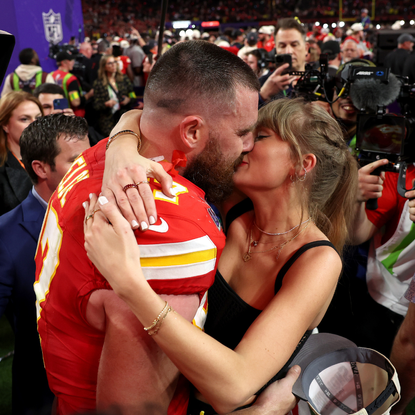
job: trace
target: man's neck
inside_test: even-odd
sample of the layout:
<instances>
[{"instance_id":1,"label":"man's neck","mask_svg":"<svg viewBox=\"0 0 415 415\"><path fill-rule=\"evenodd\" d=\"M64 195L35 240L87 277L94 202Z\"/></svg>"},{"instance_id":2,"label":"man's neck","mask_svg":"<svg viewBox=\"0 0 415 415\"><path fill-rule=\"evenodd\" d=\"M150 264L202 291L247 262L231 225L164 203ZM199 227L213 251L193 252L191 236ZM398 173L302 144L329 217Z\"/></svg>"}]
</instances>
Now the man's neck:
<instances>
[{"instance_id":1,"label":"man's neck","mask_svg":"<svg viewBox=\"0 0 415 415\"><path fill-rule=\"evenodd\" d=\"M38 183L34 185L34 188L40 197L41 197L47 204L49 200L53 193L53 191L48 187L48 183L44 180L39 179L39 181Z\"/></svg>"},{"instance_id":2,"label":"man's neck","mask_svg":"<svg viewBox=\"0 0 415 415\"><path fill-rule=\"evenodd\" d=\"M57 68L61 71L65 72L69 72L69 71L66 67L62 66L60 66Z\"/></svg>"}]
</instances>

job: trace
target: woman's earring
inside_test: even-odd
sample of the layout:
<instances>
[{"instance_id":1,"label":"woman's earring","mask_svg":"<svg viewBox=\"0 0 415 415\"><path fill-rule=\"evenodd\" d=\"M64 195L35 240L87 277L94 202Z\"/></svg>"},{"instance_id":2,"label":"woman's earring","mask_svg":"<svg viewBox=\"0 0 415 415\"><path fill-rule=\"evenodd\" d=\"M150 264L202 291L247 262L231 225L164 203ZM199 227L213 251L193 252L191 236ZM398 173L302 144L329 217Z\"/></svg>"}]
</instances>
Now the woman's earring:
<instances>
[{"instance_id":1,"label":"woman's earring","mask_svg":"<svg viewBox=\"0 0 415 415\"><path fill-rule=\"evenodd\" d=\"M304 168L305 173L304 174L301 178L296 174L298 173L295 173L296 178L297 180L302 182L305 181L307 173L307 170Z\"/></svg>"}]
</instances>

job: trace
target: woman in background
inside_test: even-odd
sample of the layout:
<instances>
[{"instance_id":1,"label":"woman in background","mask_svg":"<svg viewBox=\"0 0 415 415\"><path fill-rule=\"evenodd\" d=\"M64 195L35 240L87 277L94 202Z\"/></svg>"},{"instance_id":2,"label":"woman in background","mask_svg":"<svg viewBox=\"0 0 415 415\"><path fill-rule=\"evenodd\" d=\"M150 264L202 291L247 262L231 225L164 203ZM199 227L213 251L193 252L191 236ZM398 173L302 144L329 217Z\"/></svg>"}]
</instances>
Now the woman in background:
<instances>
[{"instance_id":1,"label":"woman in background","mask_svg":"<svg viewBox=\"0 0 415 415\"><path fill-rule=\"evenodd\" d=\"M20 148L20 137L24 129L35 120L43 115L43 110L39 101L32 94L21 91L13 91L8 93L0 99L0 215L1 215L11 210L23 201L27 196L32 186L31 181L21 161Z\"/></svg>"},{"instance_id":2,"label":"woman in background","mask_svg":"<svg viewBox=\"0 0 415 415\"><path fill-rule=\"evenodd\" d=\"M99 131L104 137L108 136L111 130L118 121L123 112L128 111L131 99L135 97L133 86L127 76L120 73L116 60L113 55L105 55L101 57L98 73L98 79L93 83L94 95L94 108L98 113L98 127Z\"/></svg>"}]
</instances>

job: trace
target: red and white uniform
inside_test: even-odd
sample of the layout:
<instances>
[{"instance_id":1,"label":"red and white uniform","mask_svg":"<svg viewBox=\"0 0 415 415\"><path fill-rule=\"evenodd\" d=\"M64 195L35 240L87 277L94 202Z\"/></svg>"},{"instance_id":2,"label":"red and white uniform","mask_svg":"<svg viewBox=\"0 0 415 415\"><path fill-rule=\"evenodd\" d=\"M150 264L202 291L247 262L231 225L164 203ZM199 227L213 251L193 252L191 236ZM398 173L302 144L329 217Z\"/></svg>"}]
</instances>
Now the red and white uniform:
<instances>
[{"instance_id":1,"label":"red and white uniform","mask_svg":"<svg viewBox=\"0 0 415 415\"><path fill-rule=\"evenodd\" d=\"M105 333L95 329L86 321L86 309L91 293L98 289L112 289L108 283L89 260L84 249L84 234L83 230L84 212L82 204L91 192L99 195L104 168L106 139L83 153L74 163L51 198L40 236L35 259L37 267L35 289L37 299L38 327L49 384L51 389L58 398L58 414L67 414L95 409L97 374ZM205 301L204 295L214 280L216 265L224 246L225 238L204 198L203 191L173 171L169 173L173 176L175 197L170 199L162 193L160 185L151 178L151 186L156 202L159 220L144 233L137 231L136 236L140 248L143 273L155 291L160 294L199 294L202 308ZM174 411L179 414L177 399Z\"/></svg>"}]
</instances>

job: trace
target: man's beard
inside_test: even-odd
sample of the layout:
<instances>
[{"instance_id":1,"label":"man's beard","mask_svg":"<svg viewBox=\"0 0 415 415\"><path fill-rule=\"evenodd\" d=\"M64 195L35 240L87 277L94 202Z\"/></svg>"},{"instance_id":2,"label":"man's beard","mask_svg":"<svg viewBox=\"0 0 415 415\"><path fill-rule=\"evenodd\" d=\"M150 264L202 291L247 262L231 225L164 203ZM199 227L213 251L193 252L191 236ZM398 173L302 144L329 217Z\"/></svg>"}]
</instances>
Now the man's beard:
<instances>
[{"instance_id":1,"label":"man's beard","mask_svg":"<svg viewBox=\"0 0 415 415\"><path fill-rule=\"evenodd\" d=\"M234 188L232 179L236 167L242 160L243 154L236 160L230 160L224 156L220 149L218 137L211 133L207 144L204 150L189 163L184 173L184 177L192 182L199 187L205 192L207 201L216 204L221 202L230 196Z\"/></svg>"}]
</instances>

